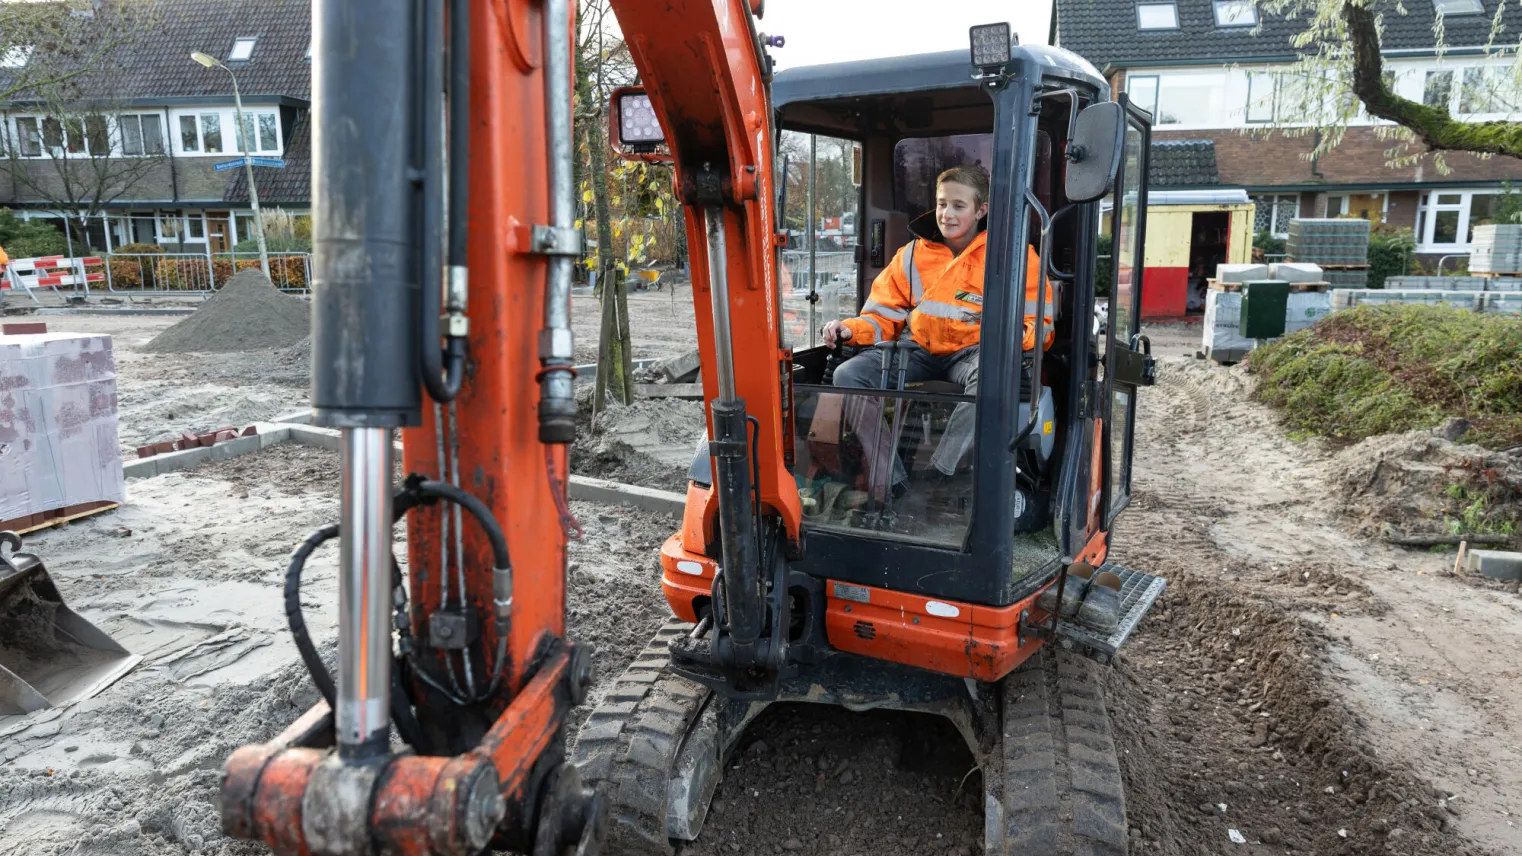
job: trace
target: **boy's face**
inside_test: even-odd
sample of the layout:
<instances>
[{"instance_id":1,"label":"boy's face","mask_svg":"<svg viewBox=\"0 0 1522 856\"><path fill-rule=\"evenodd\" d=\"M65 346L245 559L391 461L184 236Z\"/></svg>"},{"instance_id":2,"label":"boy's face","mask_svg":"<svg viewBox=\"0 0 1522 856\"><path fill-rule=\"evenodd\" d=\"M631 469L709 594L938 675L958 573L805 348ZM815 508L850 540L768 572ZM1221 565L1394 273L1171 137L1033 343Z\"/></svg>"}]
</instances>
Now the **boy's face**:
<instances>
[{"instance_id":1,"label":"boy's face","mask_svg":"<svg viewBox=\"0 0 1522 856\"><path fill-rule=\"evenodd\" d=\"M988 210L988 203L977 204L975 190L965 185L951 180L939 184L937 188L937 221L943 236L948 240L955 241L965 236L975 229L980 218L986 215Z\"/></svg>"}]
</instances>

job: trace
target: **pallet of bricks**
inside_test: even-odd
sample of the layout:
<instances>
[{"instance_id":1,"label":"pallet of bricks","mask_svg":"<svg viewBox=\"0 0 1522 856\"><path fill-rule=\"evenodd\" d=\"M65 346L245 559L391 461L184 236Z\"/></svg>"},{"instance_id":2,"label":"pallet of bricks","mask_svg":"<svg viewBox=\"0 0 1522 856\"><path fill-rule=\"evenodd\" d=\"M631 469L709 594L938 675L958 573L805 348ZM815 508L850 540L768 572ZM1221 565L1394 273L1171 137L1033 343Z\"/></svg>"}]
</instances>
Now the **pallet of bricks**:
<instances>
[{"instance_id":1,"label":"pallet of bricks","mask_svg":"<svg viewBox=\"0 0 1522 856\"><path fill-rule=\"evenodd\" d=\"M1326 281L1326 272L1315 264L1287 262L1269 265L1257 264L1223 264L1218 266L1216 277L1207 280L1207 293L1203 331L1203 353L1208 358L1225 364L1239 361L1261 342L1243 335L1241 329L1242 292L1257 283L1284 285L1288 293L1285 309L1284 334L1289 335L1312 325L1331 312L1331 284Z\"/></svg>"},{"instance_id":2,"label":"pallet of bricks","mask_svg":"<svg viewBox=\"0 0 1522 856\"><path fill-rule=\"evenodd\" d=\"M1472 275L1487 278L1507 278L1522 277L1522 224L1492 224L1476 226L1472 231L1473 248L1469 262L1469 270Z\"/></svg>"},{"instance_id":3,"label":"pallet of bricks","mask_svg":"<svg viewBox=\"0 0 1522 856\"><path fill-rule=\"evenodd\" d=\"M1323 270L1326 280L1332 288L1363 288L1367 286L1369 265L1368 254L1371 227L1368 220L1345 218L1320 219L1299 218L1290 220L1286 245L1287 261L1314 264Z\"/></svg>"}]
</instances>

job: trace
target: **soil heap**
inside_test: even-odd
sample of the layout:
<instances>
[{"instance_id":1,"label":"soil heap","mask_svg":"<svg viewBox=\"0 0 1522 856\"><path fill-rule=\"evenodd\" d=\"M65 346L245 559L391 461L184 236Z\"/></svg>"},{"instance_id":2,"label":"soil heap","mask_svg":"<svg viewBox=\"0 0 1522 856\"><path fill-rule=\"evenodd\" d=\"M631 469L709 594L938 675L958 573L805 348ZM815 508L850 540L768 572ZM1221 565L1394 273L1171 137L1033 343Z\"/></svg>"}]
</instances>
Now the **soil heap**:
<instances>
[{"instance_id":1,"label":"soil heap","mask_svg":"<svg viewBox=\"0 0 1522 856\"><path fill-rule=\"evenodd\" d=\"M238 272L193 314L163 332L144 347L144 351L155 353L221 353L291 347L308 336L310 329L310 307L306 300L283 294L257 268Z\"/></svg>"}]
</instances>

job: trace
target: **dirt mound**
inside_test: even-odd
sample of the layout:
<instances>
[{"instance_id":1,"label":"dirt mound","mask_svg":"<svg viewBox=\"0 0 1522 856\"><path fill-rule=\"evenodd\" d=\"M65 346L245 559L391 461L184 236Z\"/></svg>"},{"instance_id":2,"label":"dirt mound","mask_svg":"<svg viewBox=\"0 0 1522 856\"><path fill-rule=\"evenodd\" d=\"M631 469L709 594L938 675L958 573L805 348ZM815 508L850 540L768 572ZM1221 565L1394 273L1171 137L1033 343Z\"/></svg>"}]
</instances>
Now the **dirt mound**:
<instances>
[{"instance_id":1,"label":"dirt mound","mask_svg":"<svg viewBox=\"0 0 1522 856\"><path fill-rule=\"evenodd\" d=\"M594 418L591 411L591 399L589 393L578 400L578 435L571 451L571 468L573 473L648 487L685 492L686 476L697 442L706 432L705 412L701 402L672 399L658 400L639 400L627 406L612 402Z\"/></svg>"},{"instance_id":2,"label":"dirt mound","mask_svg":"<svg viewBox=\"0 0 1522 856\"><path fill-rule=\"evenodd\" d=\"M1450 795L1380 761L1369 751L1361 724L1320 677L1328 662L1325 637L1289 612L1209 581L1179 575L1147 623L1151 627L1108 676L1107 700L1121 753L1133 849L1187 856L1211 856L1231 850L1231 831L1264 848L1242 852L1336 854L1467 854L1477 852L1452 833L1457 811L1446 808Z\"/></svg>"},{"instance_id":3,"label":"dirt mound","mask_svg":"<svg viewBox=\"0 0 1522 856\"><path fill-rule=\"evenodd\" d=\"M166 330L143 348L147 353L220 353L290 347L307 337L310 330L310 306L305 300L280 293L259 270L240 271L193 314Z\"/></svg>"},{"instance_id":4,"label":"dirt mound","mask_svg":"<svg viewBox=\"0 0 1522 856\"><path fill-rule=\"evenodd\" d=\"M1442 437L1442 429L1372 437L1339 452L1326 465L1326 480L1344 502L1343 509L1357 535L1376 536L1388 525L1404 534L1459 535L1473 533L1514 534L1522 523L1522 456L1454 442Z\"/></svg>"},{"instance_id":5,"label":"dirt mound","mask_svg":"<svg viewBox=\"0 0 1522 856\"><path fill-rule=\"evenodd\" d=\"M647 487L681 492L685 492L687 469L668 462L664 462L635 449L625 442L603 436L593 435L578 439L571 449L571 471L577 474Z\"/></svg>"}]
</instances>

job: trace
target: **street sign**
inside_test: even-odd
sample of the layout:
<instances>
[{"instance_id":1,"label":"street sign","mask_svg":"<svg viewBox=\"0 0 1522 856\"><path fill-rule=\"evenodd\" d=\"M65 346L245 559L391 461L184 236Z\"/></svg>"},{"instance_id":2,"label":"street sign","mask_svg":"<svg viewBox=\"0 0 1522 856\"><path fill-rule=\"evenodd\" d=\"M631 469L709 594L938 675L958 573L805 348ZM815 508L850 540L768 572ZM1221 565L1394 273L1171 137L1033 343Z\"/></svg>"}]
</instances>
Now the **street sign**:
<instances>
[{"instance_id":1,"label":"street sign","mask_svg":"<svg viewBox=\"0 0 1522 856\"><path fill-rule=\"evenodd\" d=\"M231 160L216 163L213 168L217 171L222 171L237 168L245 165L245 158L239 158Z\"/></svg>"},{"instance_id":2,"label":"street sign","mask_svg":"<svg viewBox=\"0 0 1522 856\"><path fill-rule=\"evenodd\" d=\"M280 158L253 157L248 160L254 166L277 168L283 168L287 165L284 160Z\"/></svg>"}]
</instances>

